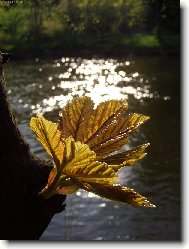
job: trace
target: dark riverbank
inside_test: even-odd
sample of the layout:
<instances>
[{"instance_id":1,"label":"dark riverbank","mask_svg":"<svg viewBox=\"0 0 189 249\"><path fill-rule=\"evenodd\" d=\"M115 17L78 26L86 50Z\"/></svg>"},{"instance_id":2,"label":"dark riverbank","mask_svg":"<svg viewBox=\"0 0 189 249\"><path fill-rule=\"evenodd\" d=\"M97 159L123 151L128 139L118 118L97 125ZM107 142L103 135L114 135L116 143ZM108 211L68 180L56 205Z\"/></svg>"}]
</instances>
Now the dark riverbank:
<instances>
[{"instance_id":1,"label":"dark riverbank","mask_svg":"<svg viewBox=\"0 0 189 249\"><path fill-rule=\"evenodd\" d=\"M12 51L11 61L12 60L28 60L37 58L44 59L55 59L59 58L63 56L68 57L79 57L91 59L92 58L101 58L99 57L108 58L123 58L127 57L129 58L135 56L148 56L146 57L155 56L179 56L180 54L180 48L173 49L157 48L139 48L135 49L131 48L117 48L113 50L103 49L99 48L89 49L83 48L85 49L69 49L61 48L63 49L58 49L43 51L34 52L30 50L31 51L16 51L18 50ZM4 50L3 52L8 52Z\"/></svg>"}]
</instances>

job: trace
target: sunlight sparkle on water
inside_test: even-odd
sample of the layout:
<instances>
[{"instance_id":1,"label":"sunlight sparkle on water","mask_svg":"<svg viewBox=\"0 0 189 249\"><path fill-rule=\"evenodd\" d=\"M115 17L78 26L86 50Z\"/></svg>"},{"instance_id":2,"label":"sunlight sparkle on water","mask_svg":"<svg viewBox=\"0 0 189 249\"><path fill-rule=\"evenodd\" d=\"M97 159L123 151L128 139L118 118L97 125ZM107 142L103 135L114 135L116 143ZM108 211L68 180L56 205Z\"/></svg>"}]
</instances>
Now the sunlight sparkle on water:
<instances>
[{"instance_id":1,"label":"sunlight sparkle on water","mask_svg":"<svg viewBox=\"0 0 189 249\"><path fill-rule=\"evenodd\" d=\"M137 72L132 75L134 77L138 77L139 75L139 73Z\"/></svg>"},{"instance_id":2,"label":"sunlight sparkle on water","mask_svg":"<svg viewBox=\"0 0 189 249\"><path fill-rule=\"evenodd\" d=\"M51 96L44 98L41 102L36 104L36 106L32 106L32 112L38 114L38 113L42 114L46 112L61 108L66 105L67 101L71 100L73 97L86 95L92 98L96 105L104 101L112 99L127 99L131 94L136 99L140 100L144 98L153 98L155 93L151 92L150 89L149 80L142 77L139 72L133 72L127 71L131 64L130 61L117 62L117 60L111 59L89 59L75 58L63 57L59 60L55 60L51 67L59 67L59 73L48 75L47 80L48 78L49 89L51 89ZM38 88L48 87L44 85L39 85ZM164 100L170 99L165 97ZM42 70L41 66L38 70Z\"/></svg>"},{"instance_id":3,"label":"sunlight sparkle on water","mask_svg":"<svg viewBox=\"0 0 189 249\"><path fill-rule=\"evenodd\" d=\"M88 195L89 198L93 198L97 196L96 195L92 193L89 192Z\"/></svg>"}]
</instances>

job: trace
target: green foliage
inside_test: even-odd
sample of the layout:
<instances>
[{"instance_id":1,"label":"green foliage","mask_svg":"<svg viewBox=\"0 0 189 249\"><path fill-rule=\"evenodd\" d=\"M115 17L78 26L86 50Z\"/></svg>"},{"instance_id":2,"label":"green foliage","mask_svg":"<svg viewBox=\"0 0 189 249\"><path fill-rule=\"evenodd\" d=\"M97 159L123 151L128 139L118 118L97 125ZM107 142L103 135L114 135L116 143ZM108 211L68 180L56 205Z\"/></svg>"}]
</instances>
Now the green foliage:
<instances>
[{"instance_id":1,"label":"green foliage","mask_svg":"<svg viewBox=\"0 0 189 249\"><path fill-rule=\"evenodd\" d=\"M156 36L154 35L149 35L135 34L135 35L129 38L124 38L122 42L127 46L131 46L135 48L153 48L160 47L159 41L158 40Z\"/></svg>"},{"instance_id":2,"label":"green foliage","mask_svg":"<svg viewBox=\"0 0 189 249\"><path fill-rule=\"evenodd\" d=\"M154 47L163 46L170 43L172 47L178 46L179 28L179 4L175 1L170 1L160 0L156 1L150 0L140 0L136 1L130 0L64 0L55 1L53 0L43 1L36 0L23 3L25 4L0 5L0 48L7 50L27 50L37 51L58 48L95 48L112 49L122 47ZM176 38L168 41L167 37L167 33Z\"/></svg>"},{"instance_id":3,"label":"green foliage","mask_svg":"<svg viewBox=\"0 0 189 249\"><path fill-rule=\"evenodd\" d=\"M26 42L26 39L25 34L27 31L29 24L27 17L28 15L28 11L27 9L17 8L13 8L15 7L4 9L6 8L0 7L0 45L5 47L2 47L8 51L18 46L20 46Z\"/></svg>"},{"instance_id":4,"label":"green foliage","mask_svg":"<svg viewBox=\"0 0 189 249\"><path fill-rule=\"evenodd\" d=\"M90 98L86 97L76 98L66 105L60 114L60 119L57 125L41 116L31 119L30 126L32 130L36 133L36 137L44 147L49 155L54 159L54 167L49 176L47 185L40 193L44 198L48 198L55 194L71 194L75 192L80 188L111 200L118 201L134 206L151 207L155 207L147 199L133 190L126 187L115 184L118 178L117 171L126 166L131 166L146 155L145 150L149 144L139 146L131 150L122 153L112 154L121 148L129 140L131 132L135 130L140 125L150 118L140 114L134 113L126 116L127 107L127 103L124 101L113 100L104 102L100 104L94 110L94 103Z\"/></svg>"}]
</instances>

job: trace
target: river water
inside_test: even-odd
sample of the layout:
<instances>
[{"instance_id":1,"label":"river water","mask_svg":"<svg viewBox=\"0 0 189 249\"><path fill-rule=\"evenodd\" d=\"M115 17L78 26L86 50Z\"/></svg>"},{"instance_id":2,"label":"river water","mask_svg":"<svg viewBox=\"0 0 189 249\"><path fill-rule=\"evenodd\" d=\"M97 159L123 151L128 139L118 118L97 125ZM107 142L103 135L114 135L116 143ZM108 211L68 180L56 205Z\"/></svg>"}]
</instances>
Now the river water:
<instances>
[{"instance_id":1,"label":"river water","mask_svg":"<svg viewBox=\"0 0 189 249\"><path fill-rule=\"evenodd\" d=\"M128 167L120 172L120 183L134 189L148 198L158 208L136 208L97 197L92 194L81 191L67 197L66 204L66 211L56 215L42 236L40 240L111 240L142 241L175 241L181 239L181 211L180 178L181 174L180 157L180 64L178 57L131 57L118 59L112 58L83 58L64 57L50 60L41 60L37 58L33 60L14 62L8 64L6 70L9 93L14 111L21 131L34 153L41 158L47 158L46 153L36 140L28 125L31 117L40 114L53 121L57 122L59 110L73 97L86 95L91 97L96 104L108 99L117 99L128 98L129 112L136 112L151 116L150 120L138 129L133 135L128 148L147 142L151 143L147 156L133 167Z\"/></svg>"}]
</instances>

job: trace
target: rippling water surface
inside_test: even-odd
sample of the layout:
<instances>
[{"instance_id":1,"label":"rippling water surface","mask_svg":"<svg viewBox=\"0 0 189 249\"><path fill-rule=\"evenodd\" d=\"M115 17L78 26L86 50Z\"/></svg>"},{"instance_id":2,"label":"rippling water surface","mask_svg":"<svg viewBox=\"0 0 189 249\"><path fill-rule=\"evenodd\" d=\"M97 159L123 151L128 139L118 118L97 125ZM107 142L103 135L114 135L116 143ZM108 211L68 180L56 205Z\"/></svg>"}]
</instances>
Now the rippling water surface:
<instances>
[{"instance_id":1,"label":"rippling water surface","mask_svg":"<svg viewBox=\"0 0 189 249\"><path fill-rule=\"evenodd\" d=\"M174 57L156 57L152 58L144 57L119 59L103 58L94 59L61 57L55 60L41 60L37 58L31 61L11 62L6 69L10 97L21 131L30 145L32 151L42 158L46 158L46 154L41 146L35 139L28 124L31 117L41 113L53 121L57 121L59 110L73 97L86 95L91 97L96 104L109 99L117 99L128 98L129 112L136 112L151 116L151 119L136 132L127 146L131 148L142 143L151 142L147 157L133 167L124 169L120 173L120 183L132 188L144 195L153 203L157 205L156 209L136 208L103 199L80 190L75 194L68 196L66 201L67 207L65 211L55 216L41 238L43 240L125 240L129 241L174 240L180 240L180 233L180 156L179 151L180 127L179 112L180 104L179 59Z\"/></svg>"}]
</instances>

